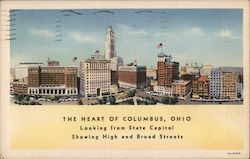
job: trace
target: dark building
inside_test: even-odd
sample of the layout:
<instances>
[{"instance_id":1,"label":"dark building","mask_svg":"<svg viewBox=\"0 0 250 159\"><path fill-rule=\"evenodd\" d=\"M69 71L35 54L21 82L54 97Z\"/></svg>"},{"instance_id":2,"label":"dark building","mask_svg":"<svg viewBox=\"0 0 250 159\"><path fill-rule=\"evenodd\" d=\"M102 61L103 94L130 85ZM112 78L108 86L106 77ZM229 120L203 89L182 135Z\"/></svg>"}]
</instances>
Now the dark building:
<instances>
[{"instance_id":1,"label":"dark building","mask_svg":"<svg viewBox=\"0 0 250 159\"><path fill-rule=\"evenodd\" d=\"M146 67L144 66L120 66L119 68L119 72L118 79L119 87L126 88L145 88L146 86Z\"/></svg>"},{"instance_id":2,"label":"dark building","mask_svg":"<svg viewBox=\"0 0 250 159\"><path fill-rule=\"evenodd\" d=\"M171 87L174 80L178 80L179 78L179 63L177 62L171 62L172 57L164 54L165 53L160 53L159 55L158 53L158 58L157 69L158 67L157 74L157 78L158 86Z\"/></svg>"}]
</instances>

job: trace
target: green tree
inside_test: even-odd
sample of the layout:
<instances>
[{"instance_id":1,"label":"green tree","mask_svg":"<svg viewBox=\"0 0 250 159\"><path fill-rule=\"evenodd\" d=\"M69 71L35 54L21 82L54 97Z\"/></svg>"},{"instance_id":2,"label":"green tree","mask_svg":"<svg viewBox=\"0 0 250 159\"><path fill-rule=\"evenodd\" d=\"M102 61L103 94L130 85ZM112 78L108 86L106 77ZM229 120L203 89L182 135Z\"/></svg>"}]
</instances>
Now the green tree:
<instances>
[{"instance_id":1,"label":"green tree","mask_svg":"<svg viewBox=\"0 0 250 159\"><path fill-rule=\"evenodd\" d=\"M134 97L136 92L135 88L134 90L129 90L129 92L127 94L128 97Z\"/></svg>"},{"instance_id":2,"label":"green tree","mask_svg":"<svg viewBox=\"0 0 250 159\"><path fill-rule=\"evenodd\" d=\"M109 101L111 105L114 105L116 101L116 98L114 96L110 96L112 97L109 97Z\"/></svg>"},{"instance_id":3,"label":"green tree","mask_svg":"<svg viewBox=\"0 0 250 159\"><path fill-rule=\"evenodd\" d=\"M16 95L15 98L16 100L21 101L25 98L24 97L23 95Z\"/></svg>"},{"instance_id":4,"label":"green tree","mask_svg":"<svg viewBox=\"0 0 250 159\"><path fill-rule=\"evenodd\" d=\"M81 99L79 98L78 102L76 103L79 105L83 105L83 103Z\"/></svg>"},{"instance_id":5,"label":"green tree","mask_svg":"<svg viewBox=\"0 0 250 159\"><path fill-rule=\"evenodd\" d=\"M170 104L170 98L165 96L163 97L162 98L162 103L165 104Z\"/></svg>"}]
</instances>

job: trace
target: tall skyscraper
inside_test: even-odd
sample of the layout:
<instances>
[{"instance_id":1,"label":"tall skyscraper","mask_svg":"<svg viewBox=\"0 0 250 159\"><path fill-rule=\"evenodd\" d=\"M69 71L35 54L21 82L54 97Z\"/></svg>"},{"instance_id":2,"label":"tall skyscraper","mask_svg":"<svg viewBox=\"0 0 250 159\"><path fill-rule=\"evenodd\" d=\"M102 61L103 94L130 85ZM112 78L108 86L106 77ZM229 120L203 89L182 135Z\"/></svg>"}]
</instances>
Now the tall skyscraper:
<instances>
[{"instance_id":1,"label":"tall skyscraper","mask_svg":"<svg viewBox=\"0 0 250 159\"><path fill-rule=\"evenodd\" d=\"M172 62L171 59L172 59L171 55L169 56L163 53L159 53L161 54L158 54L158 63L157 68L158 66L157 76L158 82L158 86L164 86L171 87L172 85L173 80L178 80L179 78L179 63L177 62Z\"/></svg>"},{"instance_id":2,"label":"tall skyscraper","mask_svg":"<svg viewBox=\"0 0 250 159\"><path fill-rule=\"evenodd\" d=\"M116 57L115 42L115 35L113 31L112 26L109 26L106 33L105 38L105 58L106 60L110 60L111 58Z\"/></svg>"},{"instance_id":3,"label":"tall skyscraper","mask_svg":"<svg viewBox=\"0 0 250 159\"><path fill-rule=\"evenodd\" d=\"M178 80L179 78L179 63L177 62L173 62L171 61L172 59L171 55L167 55L163 53L159 53L161 54L158 54L157 71L157 83L158 83L156 88L155 91L162 95L171 95L172 93L172 84L174 80Z\"/></svg>"}]
</instances>

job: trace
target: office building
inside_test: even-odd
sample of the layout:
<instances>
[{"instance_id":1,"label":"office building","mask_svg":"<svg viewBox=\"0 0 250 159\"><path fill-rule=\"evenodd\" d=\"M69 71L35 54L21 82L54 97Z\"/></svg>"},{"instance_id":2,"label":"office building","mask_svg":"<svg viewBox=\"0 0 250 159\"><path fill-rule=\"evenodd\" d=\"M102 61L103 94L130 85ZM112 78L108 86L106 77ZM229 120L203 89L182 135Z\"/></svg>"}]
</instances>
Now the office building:
<instances>
[{"instance_id":1,"label":"office building","mask_svg":"<svg viewBox=\"0 0 250 159\"><path fill-rule=\"evenodd\" d=\"M159 55L158 53L157 71L157 83L156 92L161 95L169 95L171 94L172 84L174 80L178 80L179 78L179 63L177 62L173 62L171 61L172 59L171 55L167 55L163 53L160 53Z\"/></svg>"},{"instance_id":2,"label":"office building","mask_svg":"<svg viewBox=\"0 0 250 159\"><path fill-rule=\"evenodd\" d=\"M202 67L200 69L200 75L203 76L207 76L209 79L210 77L213 66L211 65L202 65Z\"/></svg>"},{"instance_id":3,"label":"office building","mask_svg":"<svg viewBox=\"0 0 250 159\"><path fill-rule=\"evenodd\" d=\"M221 68L213 68L211 72L210 81L209 79L210 83L210 98L218 98L216 99L222 98L222 73Z\"/></svg>"},{"instance_id":4,"label":"office building","mask_svg":"<svg viewBox=\"0 0 250 159\"><path fill-rule=\"evenodd\" d=\"M222 72L222 98L225 99L233 99L237 98L236 85L237 83L236 78L236 74L232 72Z\"/></svg>"},{"instance_id":5,"label":"office building","mask_svg":"<svg viewBox=\"0 0 250 159\"><path fill-rule=\"evenodd\" d=\"M181 99L186 99L191 92L191 90L192 86L190 81L179 80L175 80L172 84L172 96L175 96Z\"/></svg>"},{"instance_id":6,"label":"office building","mask_svg":"<svg viewBox=\"0 0 250 159\"><path fill-rule=\"evenodd\" d=\"M80 62L80 94L85 97L99 97L105 95L110 95L111 78L110 61L105 59L102 55L99 55L99 53L97 53L93 55L92 54L91 58L84 60Z\"/></svg>"},{"instance_id":7,"label":"office building","mask_svg":"<svg viewBox=\"0 0 250 159\"><path fill-rule=\"evenodd\" d=\"M145 88L146 84L146 67L144 66L138 66L133 65L131 66L120 66L119 68L119 72L118 79L119 87L126 88Z\"/></svg>"},{"instance_id":8,"label":"office building","mask_svg":"<svg viewBox=\"0 0 250 159\"><path fill-rule=\"evenodd\" d=\"M209 97L209 78L206 76L201 76L200 78L192 81L192 98L197 98L195 99L201 98L208 99Z\"/></svg>"},{"instance_id":9,"label":"office building","mask_svg":"<svg viewBox=\"0 0 250 159\"><path fill-rule=\"evenodd\" d=\"M28 94L39 95L44 95L46 96L50 95L59 96L72 95L76 95L78 94L77 87L77 67L73 66L60 66L54 65L56 66L48 66L30 67L28 70Z\"/></svg>"},{"instance_id":10,"label":"office building","mask_svg":"<svg viewBox=\"0 0 250 159\"><path fill-rule=\"evenodd\" d=\"M43 63L27 62L22 62L24 63L19 63L15 68L15 73L14 77L16 80L20 80L24 78L27 78L28 76L28 68L31 67L36 67L45 65Z\"/></svg>"}]
</instances>

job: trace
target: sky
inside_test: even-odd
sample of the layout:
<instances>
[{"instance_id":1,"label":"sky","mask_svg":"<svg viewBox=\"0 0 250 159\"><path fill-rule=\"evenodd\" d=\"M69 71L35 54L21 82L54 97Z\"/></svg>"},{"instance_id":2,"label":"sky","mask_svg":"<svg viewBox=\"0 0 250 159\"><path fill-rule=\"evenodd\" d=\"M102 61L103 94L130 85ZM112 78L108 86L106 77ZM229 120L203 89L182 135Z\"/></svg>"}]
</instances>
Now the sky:
<instances>
[{"instance_id":1,"label":"sky","mask_svg":"<svg viewBox=\"0 0 250 159\"><path fill-rule=\"evenodd\" d=\"M111 10L101 9L85 9L69 11L61 10L43 10L19 10L10 12L11 21L11 33L16 40L10 40L11 54L11 68L21 62L46 62L48 58L60 61L61 65L72 65L72 58L77 57L78 61L88 58L97 50L104 54L104 44L106 29L111 25L115 33L117 55L122 57L125 63L130 63L137 59L137 64L156 68L157 64L157 55L161 50L156 47L159 43L163 43L163 52L173 57L173 61L179 62L181 66L197 62L199 65L204 64L211 64L215 67L226 66L243 66L243 14L242 9L147 9L143 10L135 9L115 9Z\"/></svg>"}]
</instances>

